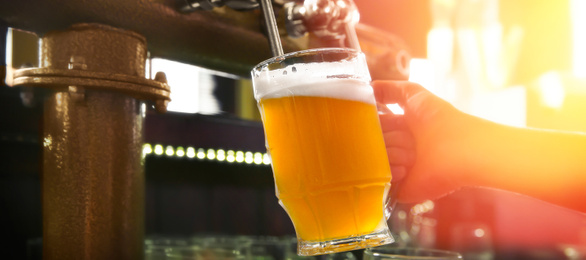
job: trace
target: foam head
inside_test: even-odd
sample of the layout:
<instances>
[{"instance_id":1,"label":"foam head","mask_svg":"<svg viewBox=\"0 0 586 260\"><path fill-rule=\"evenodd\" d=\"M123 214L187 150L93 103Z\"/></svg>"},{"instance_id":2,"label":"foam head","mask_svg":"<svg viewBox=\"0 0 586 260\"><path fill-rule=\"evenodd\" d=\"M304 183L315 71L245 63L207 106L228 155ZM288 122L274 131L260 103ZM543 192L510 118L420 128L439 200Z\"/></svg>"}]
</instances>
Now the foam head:
<instances>
[{"instance_id":1,"label":"foam head","mask_svg":"<svg viewBox=\"0 0 586 260\"><path fill-rule=\"evenodd\" d=\"M372 90L369 85L371 80L364 54L352 49L330 48L326 49L316 49L296 52L273 58L265 61L256 66L251 72L252 76L255 97L257 101L263 98L271 98L291 95L322 96L371 102L369 98L363 101L364 97L372 96Z\"/></svg>"}]
</instances>

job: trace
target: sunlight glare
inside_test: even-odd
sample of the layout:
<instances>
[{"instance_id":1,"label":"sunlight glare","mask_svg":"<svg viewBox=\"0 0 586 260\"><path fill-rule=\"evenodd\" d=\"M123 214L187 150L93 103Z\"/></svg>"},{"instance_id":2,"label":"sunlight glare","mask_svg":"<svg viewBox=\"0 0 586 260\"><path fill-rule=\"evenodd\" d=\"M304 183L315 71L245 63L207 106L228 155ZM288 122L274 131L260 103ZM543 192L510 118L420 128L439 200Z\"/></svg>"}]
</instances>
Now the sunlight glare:
<instances>
[{"instance_id":1,"label":"sunlight glare","mask_svg":"<svg viewBox=\"0 0 586 260\"><path fill-rule=\"evenodd\" d=\"M404 110L397 104L396 103L392 104L388 104L386 105L387 107L393 114L398 115L402 115L404 114Z\"/></svg>"},{"instance_id":2,"label":"sunlight glare","mask_svg":"<svg viewBox=\"0 0 586 260\"><path fill-rule=\"evenodd\" d=\"M433 64L429 60L425 59L411 59L410 64L410 70L409 81L420 84L422 86L432 92L435 92L434 71Z\"/></svg>"},{"instance_id":3,"label":"sunlight glare","mask_svg":"<svg viewBox=\"0 0 586 260\"><path fill-rule=\"evenodd\" d=\"M541 99L544 105L553 108L561 108L563 104L565 97L565 93L561 77L558 72L548 72L540 77L538 80L538 85L541 92Z\"/></svg>"},{"instance_id":4,"label":"sunlight glare","mask_svg":"<svg viewBox=\"0 0 586 260\"><path fill-rule=\"evenodd\" d=\"M580 0L571 0L570 5L570 9L572 22L573 52L573 72L576 77L581 78L586 78L586 35L583 30L586 30L586 16L583 14L586 13L586 1Z\"/></svg>"}]
</instances>

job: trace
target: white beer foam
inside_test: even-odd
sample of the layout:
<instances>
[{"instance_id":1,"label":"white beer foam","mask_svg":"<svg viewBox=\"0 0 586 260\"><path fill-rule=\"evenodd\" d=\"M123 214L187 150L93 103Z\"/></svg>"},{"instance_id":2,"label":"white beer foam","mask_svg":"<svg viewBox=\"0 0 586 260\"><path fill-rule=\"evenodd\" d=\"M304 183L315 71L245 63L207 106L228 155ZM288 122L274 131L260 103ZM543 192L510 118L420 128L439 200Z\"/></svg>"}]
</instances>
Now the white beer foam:
<instances>
[{"instance_id":1,"label":"white beer foam","mask_svg":"<svg viewBox=\"0 0 586 260\"><path fill-rule=\"evenodd\" d=\"M373 103L374 99L372 93L372 89L369 85L371 80L366 63L364 55L358 55L356 59L325 62L311 62L291 64L283 67L278 67L284 64L279 63L279 66L266 64L255 68L252 72L255 96L257 100L268 98L281 97L294 95L315 96L328 97Z\"/></svg>"},{"instance_id":2,"label":"white beer foam","mask_svg":"<svg viewBox=\"0 0 586 260\"><path fill-rule=\"evenodd\" d=\"M364 81L348 78L342 78L338 79L329 79L326 81L322 81L310 83L304 82L298 83L292 82L290 87L282 87L274 91L267 93L260 98L263 99L277 98L291 96L303 96L326 97L340 99L357 101L365 103L375 104L373 90L369 83Z\"/></svg>"}]
</instances>

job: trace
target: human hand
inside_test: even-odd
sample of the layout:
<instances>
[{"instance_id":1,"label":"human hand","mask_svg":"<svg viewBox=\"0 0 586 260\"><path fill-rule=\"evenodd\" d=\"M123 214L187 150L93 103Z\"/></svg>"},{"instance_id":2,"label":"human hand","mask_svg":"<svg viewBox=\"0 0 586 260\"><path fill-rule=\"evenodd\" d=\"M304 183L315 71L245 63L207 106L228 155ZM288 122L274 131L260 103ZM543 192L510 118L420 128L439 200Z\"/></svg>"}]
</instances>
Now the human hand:
<instances>
[{"instance_id":1,"label":"human hand","mask_svg":"<svg viewBox=\"0 0 586 260\"><path fill-rule=\"evenodd\" d=\"M458 138L458 133L466 127L467 117L453 106L417 84L405 81L374 81L372 85L376 99L378 103L387 104L397 103L404 109L404 115L395 115L391 113L381 113L380 119L394 183L398 185L397 200L406 203L417 202L427 199L434 199L450 192L461 186L457 172L450 169L451 165L459 163L452 142Z\"/></svg>"}]
</instances>

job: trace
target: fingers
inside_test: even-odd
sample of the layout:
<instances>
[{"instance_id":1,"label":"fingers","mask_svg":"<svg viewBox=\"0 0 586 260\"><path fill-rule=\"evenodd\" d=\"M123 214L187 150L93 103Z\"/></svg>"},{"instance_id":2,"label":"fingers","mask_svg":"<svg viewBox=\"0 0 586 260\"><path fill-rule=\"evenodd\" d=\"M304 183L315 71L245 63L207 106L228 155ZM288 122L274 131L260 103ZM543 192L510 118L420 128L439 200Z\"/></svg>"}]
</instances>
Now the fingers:
<instances>
[{"instance_id":1,"label":"fingers","mask_svg":"<svg viewBox=\"0 0 586 260\"><path fill-rule=\"evenodd\" d=\"M379 117L381 125L381 128L383 132L387 132L395 130L406 130L408 129L406 124L402 115L386 114L380 114Z\"/></svg>"},{"instance_id":2,"label":"fingers","mask_svg":"<svg viewBox=\"0 0 586 260\"><path fill-rule=\"evenodd\" d=\"M391 170L392 178L393 179L390 181L394 183L399 182L404 179L407 174L407 167L400 165L391 165Z\"/></svg>"},{"instance_id":3,"label":"fingers","mask_svg":"<svg viewBox=\"0 0 586 260\"><path fill-rule=\"evenodd\" d=\"M403 179L407 173L409 168L415 163L415 141L412 135L409 131L404 121L403 116L399 116L391 114L380 115L381 126L383 133L383 138L386 146L389 163L391 166L391 172L393 176L392 182L397 182Z\"/></svg>"},{"instance_id":4,"label":"fingers","mask_svg":"<svg viewBox=\"0 0 586 260\"><path fill-rule=\"evenodd\" d=\"M412 96L426 90L418 84L406 81L373 81L372 85L374 92L375 97L377 101L386 104L398 103L399 105L404 106L407 100Z\"/></svg>"},{"instance_id":5,"label":"fingers","mask_svg":"<svg viewBox=\"0 0 586 260\"><path fill-rule=\"evenodd\" d=\"M399 182L405 178L408 172L408 169L414 164L415 160L414 139L408 132L396 130L392 131L384 132L386 130L383 130L383 137L385 141L389 163L390 165L392 177L392 182L395 183ZM386 128L396 128L396 124L391 124ZM402 119L400 117L395 117L394 120Z\"/></svg>"},{"instance_id":6,"label":"fingers","mask_svg":"<svg viewBox=\"0 0 586 260\"><path fill-rule=\"evenodd\" d=\"M410 149L411 150L415 148L415 141L411 134L409 132L403 131L398 131L397 130L393 131L383 132L383 137L385 141L385 143L388 148L393 147L406 149Z\"/></svg>"},{"instance_id":7,"label":"fingers","mask_svg":"<svg viewBox=\"0 0 586 260\"><path fill-rule=\"evenodd\" d=\"M409 166L413 165L415 157L415 153L412 150L394 147L387 147L387 152L389 163L392 165L400 165Z\"/></svg>"}]
</instances>

